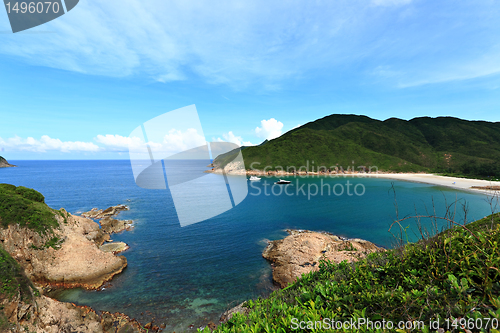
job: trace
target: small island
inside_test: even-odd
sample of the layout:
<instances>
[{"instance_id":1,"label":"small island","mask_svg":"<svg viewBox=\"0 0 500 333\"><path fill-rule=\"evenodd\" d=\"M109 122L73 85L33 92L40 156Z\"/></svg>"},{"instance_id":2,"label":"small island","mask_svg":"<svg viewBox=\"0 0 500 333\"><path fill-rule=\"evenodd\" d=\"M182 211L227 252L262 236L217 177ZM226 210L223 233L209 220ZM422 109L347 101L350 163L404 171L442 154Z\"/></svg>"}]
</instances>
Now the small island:
<instances>
[{"instance_id":1,"label":"small island","mask_svg":"<svg viewBox=\"0 0 500 333\"><path fill-rule=\"evenodd\" d=\"M0 168L12 167L16 167L16 165L13 165L9 163L8 162L4 157L0 156Z\"/></svg>"}]
</instances>

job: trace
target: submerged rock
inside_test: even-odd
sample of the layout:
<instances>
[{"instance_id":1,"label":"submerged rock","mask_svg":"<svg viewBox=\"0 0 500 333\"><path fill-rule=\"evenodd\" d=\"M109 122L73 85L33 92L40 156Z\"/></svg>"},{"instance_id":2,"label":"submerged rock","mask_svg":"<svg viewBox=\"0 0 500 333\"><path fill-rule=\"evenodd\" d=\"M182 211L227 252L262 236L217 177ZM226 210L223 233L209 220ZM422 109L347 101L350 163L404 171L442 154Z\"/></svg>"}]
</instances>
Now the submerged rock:
<instances>
[{"instance_id":1,"label":"submerged rock","mask_svg":"<svg viewBox=\"0 0 500 333\"><path fill-rule=\"evenodd\" d=\"M370 242L359 239L352 239L346 240L334 235L304 230L289 230L290 235L284 239L269 242L262 255L273 263L273 280L283 288L294 281L303 274L319 270L319 263L321 259L326 259L336 263L346 260L350 262L364 258L368 253L385 250Z\"/></svg>"}]
</instances>

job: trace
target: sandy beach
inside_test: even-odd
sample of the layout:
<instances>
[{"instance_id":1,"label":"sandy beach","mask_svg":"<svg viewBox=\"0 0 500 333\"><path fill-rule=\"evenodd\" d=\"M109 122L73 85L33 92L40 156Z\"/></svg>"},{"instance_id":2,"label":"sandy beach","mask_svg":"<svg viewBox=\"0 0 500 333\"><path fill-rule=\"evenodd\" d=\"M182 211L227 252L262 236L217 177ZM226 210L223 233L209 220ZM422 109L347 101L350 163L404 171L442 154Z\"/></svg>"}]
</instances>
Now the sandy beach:
<instances>
[{"instance_id":1,"label":"sandy beach","mask_svg":"<svg viewBox=\"0 0 500 333\"><path fill-rule=\"evenodd\" d=\"M478 193L482 193L490 195L499 195L500 191L485 190L472 188L474 186L500 186L500 181L492 181L473 179L462 178L442 176L433 174L420 174L408 173L404 174L384 173L380 173L376 174L366 174L367 177L382 178L394 179L401 180L418 182L441 186L445 186L461 190L465 190Z\"/></svg>"},{"instance_id":2,"label":"sandy beach","mask_svg":"<svg viewBox=\"0 0 500 333\"><path fill-rule=\"evenodd\" d=\"M493 181L453 177L444 176L424 173L384 173L380 172L376 173L350 173L350 172L335 174L329 174L314 172L307 173L303 172L295 174L287 172L277 172L273 171L265 172L261 170L245 170L241 168L230 168L225 170L226 174L231 175L241 175L265 177L267 176L274 177L285 177L289 176L304 177L319 177L350 178L362 178L366 177L377 178L383 178L410 181L449 187L454 189L463 190L490 195L495 195L500 196L500 190L491 190L472 188L473 187L500 187L500 181ZM214 169L205 171L208 173L222 174L222 169Z\"/></svg>"}]
</instances>

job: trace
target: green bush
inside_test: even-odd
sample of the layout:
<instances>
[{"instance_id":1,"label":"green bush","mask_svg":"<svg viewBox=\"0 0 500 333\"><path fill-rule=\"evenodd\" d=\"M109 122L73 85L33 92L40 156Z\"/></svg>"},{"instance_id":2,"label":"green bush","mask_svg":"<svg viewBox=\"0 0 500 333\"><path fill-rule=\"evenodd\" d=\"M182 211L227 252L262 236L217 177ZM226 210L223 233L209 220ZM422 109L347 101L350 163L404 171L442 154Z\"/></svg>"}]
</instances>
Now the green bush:
<instances>
[{"instance_id":1,"label":"green bush","mask_svg":"<svg viewBox=\"0 0 500 333\"><path fill-rule=\"evenodd\" d=\"M17 187L7 184L0 184L0 221L2 226L6 227L10 224L18 224L23 227L27 227L41 234L45 234L50 232L59 226L55 216L56 211L47 206L43 201L44 199L42 195L36 191L23 187Z\"/></svg>"},{"instance_id":2,"label":"green bush","mask_svg":"<svg viewBox=\"0 0 500 333\"><path fill-rule=\"evenodd\" d=\"M482 320L486 318L500 320L500 213L468 225L467 229L463 227L456 227L428 239L384 252L370 254L366 259L351 264L344 262L337 264L325 261L321 262L319 271L306 274L285 289L276 291L267 298L245 302L251 311L247 316L237 315L217 328L216 332L292 332L293 320L311 322L321 321L326 318L341 322L365 318L372 321L413 322L423 322L426 326L414 331L429 332L429 322L439 320L441 327L452 330L453 320ZM346 332L374 332L378 330L364 326L353 330L339 329ZM311 328L294 332L319 332L322 330ZM485 332L490 331L484 328L470 330Z\"/></svg>"},{"instance_id":3,"label":"green bush","mask_svg":"<svg viewBox=\"0 0 500 333\"><path fill-rule=\"evenodd\" d=\"M44 199L45 199L43 195L37 191L33 189L20 186L16 188L15 192L25 198L34 201L44 203Z\"/></svg>"}]
</instances>

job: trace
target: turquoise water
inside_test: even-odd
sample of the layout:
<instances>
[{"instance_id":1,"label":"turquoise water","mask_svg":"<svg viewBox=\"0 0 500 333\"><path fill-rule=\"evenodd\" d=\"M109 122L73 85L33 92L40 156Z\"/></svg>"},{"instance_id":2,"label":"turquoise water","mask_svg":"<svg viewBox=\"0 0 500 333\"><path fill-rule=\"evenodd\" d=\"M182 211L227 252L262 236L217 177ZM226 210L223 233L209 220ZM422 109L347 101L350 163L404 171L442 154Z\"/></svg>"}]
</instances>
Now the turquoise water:
<instances>
[{"instance_id":1,"label":"turquoise water","mask_svg":"<svg viewBox=\"0 0 500 333\"><path fill-rule=\"evenodd\" d=\"M468 220L478 219L492 213L484 196L426 184L380 179L342 178L319 178L299 179L298 187L294 177L287 190L291 195L273 195L271 185L265 187L265 178L249 187L249 194L243 202L234 208L214 218L181 228L168 190L145 190L135 185L129 161L12 161L18 168L0 169L0 182L31 187L43 193L49 206L57 209L63 207L75 215L95 207L103 208L122 203L130 206L130 211L122 212L118 218L135 220L134 230L111 236L113 240L126 242L131 248L122 254L128 258L128 267L102 291L69 290L58 294L57 299L92 306L95 310L121 311L143 322L149 322L154 316L156 324L166 323L168 331L184 332L192 324L198 327L217 320L224 310L246 299L267 295L273 288L270 265L260 256L268 240L286 237L285 228L292 228L328 231L338 235L365 239L389 248L395 240L388 231L391 221L396 217L392 184L396 192L400 217L432 209L433 200L439 216L444 214L445 201L450 204L457 199L468 207ZM327 195L325 186L323 195L307 196L308 185L314 193L314 186L321 184L337 185L337 195L344 186L344 194L338 196L334 194ZM415 239L416 228L413 222L406 221L405 226L410 224L409 238ZM209 174L206 181L216 181L219 176ZM359 196L353 193L355 184L359 195L364 186L364 194ZM346 185L348 179L351 185L349 197ZM285 187L273 187L276 194ZM303 185L304 193L296 190ZM277 180L270 177L269 184Z\"/></svg>"}]
</instances>

